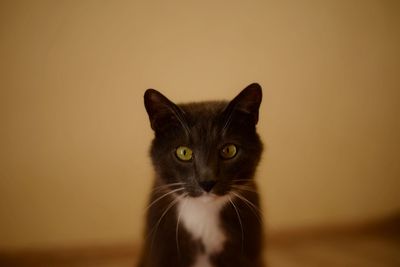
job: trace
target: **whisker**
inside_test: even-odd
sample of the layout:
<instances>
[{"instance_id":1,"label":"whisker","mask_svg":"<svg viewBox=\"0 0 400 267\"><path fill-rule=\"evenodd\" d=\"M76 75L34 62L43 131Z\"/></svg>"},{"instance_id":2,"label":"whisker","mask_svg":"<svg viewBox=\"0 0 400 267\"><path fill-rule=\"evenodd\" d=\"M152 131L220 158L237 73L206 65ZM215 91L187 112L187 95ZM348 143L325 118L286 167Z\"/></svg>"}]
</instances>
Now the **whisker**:
<instances>
[{"instance_id":1,"label":"whisker","mask_svg":"<svg viewBox=\"0 0 400 267\"><path fill-rule=\"evenodd\" d=\"M257 193L257 190L252 187L243 185L231 185L231 187L236 189L252 192Z\"/></svg>"},{"instance_id":2,"label":"whisker","mask_svg":"<svg viewBox=\"0 0 400 267\"><path fill-rule=\"evenodd\" d=\"M166 189L170 189L171 186L177 186L186 184L182 182L177 182L175 183L171 183L158 186L153 188L152 191L153 192L161 191L162 190Z\"/></svg>"},{"instance_id":3,"label":"whisker","mask_svg":"<svg viewBox=\"0 0 400 267\"><path fill-rule=\"evenodd\" d=\"M250 209L256 217L260 224L262 225L262 213L260 209L250 201L240 194L239 193L231 192L231 194L232 194L244 202Z\"/></svg>"},{"instance_id":4,"label":"whisker","mask_svg":"<svg viewBox=\"0 0 400 267\"><path fill-rule=\"evenodd\" d=\"M186 134L189 136L191 132L186 120L182 113L184 113L182 109L175 105L172 106L168 108L168 109L174 113L175 117L176 118L177 118L181 125L184 129Z\"/></svg>"},{"instance_id":5,"label":"whisker","mask_svg":"<svg viewBox=\"0 0 400 267\"><path fill-rule=\"evenodd\" d=\"M253 184L254 186L255 181L252 179L235 179L231 181L233 185L234 184L238 184L241 185L245 184L249 185Z\"/></svg>"},{"instance_id":6,"label":"whisker","mask_svg":"<svg viewBox=\"0 0 400 267\"><path fill-rule=\"evenodd\" d=\"M223 135L225 134L231 123L232 119L232 111L231 111L226 119L223 127L221 133Z\"/></svg>"},{"instance_id":7,"label":"whisker","mask_svg":"<svg viewBox=\"0 0 400 267\"><path fill-rule=\"evenodd\" d=\"M175 228L176 233L175 240L176 238L177 253L180 258L179 238L179 225L181 216L181 212L179 212L177 219L176 230ZM188 194L189 193L185 193L183 196L182 194L182 198L185 198ZM185 205L187 203L187 199L184 200L186 201L182 204Z\"/></svg>"},{"instance_id":8,"label":"whisker","mask_svg":"<svg viewBox=\"0 0 400 267\"><path fill-rule=\"evenodd\" d=\"M149 209L155 204L162 199L168 196L169 195L173 194L180 191L184 190L184 188L177 188L179 189L175 189L170 191L169 192L162 195L150 203L145 210L147 211Z\"/></svg>"},{"instance_id":9,"label":"whisker","mask_svg":"<svg viewBox=\"0 0 400 267\"><path fill-rule=\"evenodd\" d=\"M157 232L157 231L162 220L168 212L180 199L179 197L177 198L169 204L165 210L160 217L156 224L155 224L150 232L148 238L151 234L152 235L152 239L150 247L150 253L151 253L155 239Z\"/></svg>"},{"instance_id":10,"label":"whisker","mask_svg":"<svg viewBox=\"0 0 400 267\"><path fill-rule=\"evenodd\" d=\"M241 218L238 210L236 206L232 200L230 196L229 198L229 201L233 207L235 209L236 213L241 229L241 250L243 254L244 246L244 232Z\"/></svg>"}]
</instances>

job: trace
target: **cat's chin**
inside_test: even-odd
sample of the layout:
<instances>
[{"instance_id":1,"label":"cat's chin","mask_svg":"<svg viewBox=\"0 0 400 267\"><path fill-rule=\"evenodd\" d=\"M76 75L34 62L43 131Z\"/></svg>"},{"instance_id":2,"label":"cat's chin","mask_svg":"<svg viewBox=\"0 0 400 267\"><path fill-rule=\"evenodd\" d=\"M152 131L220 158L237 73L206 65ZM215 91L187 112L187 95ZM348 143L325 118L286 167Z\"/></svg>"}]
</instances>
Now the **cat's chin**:
<instances>
[{"instance_id":1,"label":"cat's chin","mask_svg":"<svg viewBox=\"0 0 400 267\"><path fill-rule=\"evenodd\" d=\"M205 193L205 192L197 196L193 197L204 203L208 203L216 201L224 197L223 195L219 195L212 193Z\"/></svg>"}]
</instances>

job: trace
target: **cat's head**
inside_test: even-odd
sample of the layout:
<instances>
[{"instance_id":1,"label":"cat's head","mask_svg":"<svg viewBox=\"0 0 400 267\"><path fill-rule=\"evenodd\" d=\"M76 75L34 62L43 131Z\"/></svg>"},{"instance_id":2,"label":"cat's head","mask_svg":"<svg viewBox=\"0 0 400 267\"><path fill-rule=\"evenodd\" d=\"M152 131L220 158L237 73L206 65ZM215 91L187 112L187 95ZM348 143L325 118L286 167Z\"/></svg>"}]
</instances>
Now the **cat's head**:
<instances>
[{"instance_id":1,"label":"cat's head","mask_svg":"<svg viewBox=\"0 0 400 267\"><path fill-rule=\"evenodd\" d=\"M150 119L151 126L155 133L151 149L151 158L157 174L157 178L164 184L169 184L178 188L177 193L195 197L203 195L225 195L236 185L245 183L252 180L262 151L262 144L256 131L256 127L262 95L261 87L257 84L251 84L243 90L231 102L205 102L176 105L156 90L148 89L144 96L145 106Z\"/></svg>"}]
</instances>

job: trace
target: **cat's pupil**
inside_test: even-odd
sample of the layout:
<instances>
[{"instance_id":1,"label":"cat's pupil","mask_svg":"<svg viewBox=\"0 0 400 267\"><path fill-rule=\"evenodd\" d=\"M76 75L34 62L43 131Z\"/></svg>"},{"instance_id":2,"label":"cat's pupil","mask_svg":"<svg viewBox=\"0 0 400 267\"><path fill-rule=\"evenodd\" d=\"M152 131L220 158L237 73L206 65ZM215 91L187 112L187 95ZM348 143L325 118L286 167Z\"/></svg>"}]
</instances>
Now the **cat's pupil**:
<instances>
[{"instance_id":1,"label":"cat's pupil","mask_svg":"<svg viewBox=\"0 0 400 267\"><path fill-rule=\"evenodd\" d=\"M179 159L184 161L188 161L192 159L192 153L191 149L183 146L181 146L177 148L175 154L176 152L176 155Z\"/></svg>"},{"instance_id":2,"label":"cat's pupil","mask_svg":"<svg viewBox=\"0 0 400 267\"><path fill-rule=\"evenodd\" d=\"M237 149L235 145L228 145L224 147L221 151L221 156L225 159L229 159L233 158L236 154L237 153Z\"/></svg>"}]
</instances>

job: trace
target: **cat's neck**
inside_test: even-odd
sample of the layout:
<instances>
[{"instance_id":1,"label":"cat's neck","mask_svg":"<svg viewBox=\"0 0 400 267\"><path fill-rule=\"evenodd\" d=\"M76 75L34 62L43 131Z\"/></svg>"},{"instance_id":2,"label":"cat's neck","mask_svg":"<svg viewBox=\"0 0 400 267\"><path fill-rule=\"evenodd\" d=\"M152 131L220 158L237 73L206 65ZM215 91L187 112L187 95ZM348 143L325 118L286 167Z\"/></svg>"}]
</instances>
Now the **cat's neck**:
<instances>
[{"instance_id":1,"label":"cat's neck","mask_svg":"<svg viewBox=\"0 0 400 267\"><path fill-rule=\"evenodd\" d=\"M178 219L182 224L183 227L191 234L193 238L200 241L204 250L197 257L198 266L206 266L204 261L211 255L222 251L227 238L225 232L221 228L220 217L222 209L229 203L230 197L227 195L221 197L205 195L196 198L188 197L180 199L178 203Z\"/></svg>"}]
</instances>

